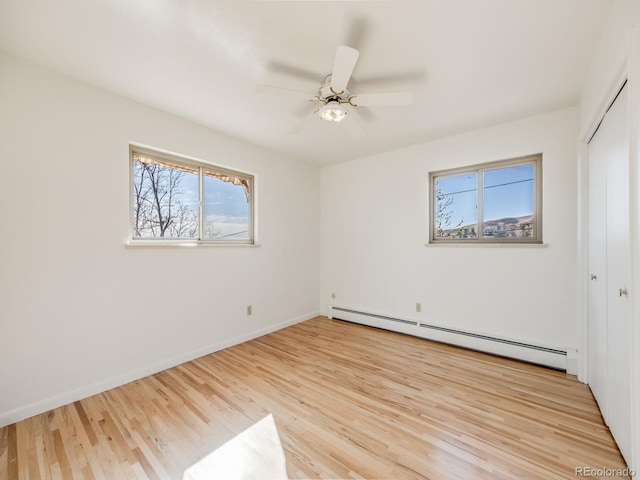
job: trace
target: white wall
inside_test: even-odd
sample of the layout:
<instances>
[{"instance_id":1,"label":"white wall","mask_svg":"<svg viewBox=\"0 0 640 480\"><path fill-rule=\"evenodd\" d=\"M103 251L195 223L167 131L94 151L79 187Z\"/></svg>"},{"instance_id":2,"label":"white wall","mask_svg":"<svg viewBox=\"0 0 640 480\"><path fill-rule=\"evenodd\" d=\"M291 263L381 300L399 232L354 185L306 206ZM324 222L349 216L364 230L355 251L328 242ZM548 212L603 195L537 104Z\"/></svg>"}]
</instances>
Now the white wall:
<instances>
[{"instance_id":1,"label":"white wall","mask_svg":"<svg viewBox=\"0 0 640 480\"><path fill-rule=\"evenodd\" d=\"M322 236L321 295L323 313L329 314L331 304L353 307L376 313L546 346L572 349L577 347L575 306L576 298L576 160L577 110L572 108L324 168L321 183L321 232ZM424 246L428 239L428 172L533 154L541 152L543 156L543 234L547 247L445 246ZM415 302L422 303L423 313L415 313Z\"/></svg>"},{"instance_id":2,"label":"white wall","mask_svg":"<svg viewBox=\"0 0 640 480\"><path fill-rule=\"evenodd\" d=\"M603 116L605 111L611 103L615 94L620 87L618 84L621 77L627 77L631 43L637 40L637 34L634 30L640 28L640 3L636 0L616 0L596 50L588 73L584 81L579 104L579 129L580 137L591 136L595 128ZM636 49L635 56L640 53Z\"/></svg>"},{"instance_id":3,"label":"white wall","mask_svg":"<svg viewBox=\"0 0 640 480\"><path fill-rule=\"evenodd\" d=\"M581 340L585 353L581 357L582 363L586 364L587 329L586 286L588 272L586 259L587 143L624 80L628 79L630 120L630 215L631 237L631 283L629 293L631 336L631 401L632 409L631 428L632 432L631 457L631 467L637 469L640 464L640 302L637 294L640 290L640 79L640 3L636 0L616 0L595 54L588 74L584 82L579 105L579 117L580 161L579 168L580 202L579 247L581 260L578 271L579 281L578 314L582 331ZM583 367L580 378L584 381L589 381L589 371Z\"/></svg>"},{"instance_id":4,"label":"white wall","mask_svg":"<svg viewBox=\"0 0 640 480\"><path fill-rule=\"evenodd\" d=\"M11 57L0 56L0 426L294 322L317 314L319 279L319 169L293 161L181 119L125 99ZM129 169L128 150L130 140L257 174L260 247L172 247L126 248L129 213ZM253 316L247 318L245 307L253 304Z\"/></svg>"}]
</instances>

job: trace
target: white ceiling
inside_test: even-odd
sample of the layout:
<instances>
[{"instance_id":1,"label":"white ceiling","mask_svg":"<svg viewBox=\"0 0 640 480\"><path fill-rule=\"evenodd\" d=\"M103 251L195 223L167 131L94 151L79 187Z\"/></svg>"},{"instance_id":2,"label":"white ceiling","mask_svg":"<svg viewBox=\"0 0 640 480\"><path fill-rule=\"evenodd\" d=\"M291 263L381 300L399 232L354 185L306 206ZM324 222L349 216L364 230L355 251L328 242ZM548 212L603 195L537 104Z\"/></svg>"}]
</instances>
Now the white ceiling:
<instances>
[{"instance_id":1,"label":"white ceiling","mask_svg":"<svg viewBox=\"0 0 640 480\"><path fill-rule=\"evenodd\" d=\"M577 104L580 87L612 4L612 0L400 0L392 1L100 0L0 0L0 50L35 62L122 95L279 152L322 165L334 163L503 122L510 121ZM408 107L371 107L361 119L367 135L356 141L345 132L344 125L317 120L298 135L286 134L311 107L304 99L275 97L255 92L259 83L315 92L333 65L336 47L344 43L361 50L351 89L361 93L388 91L413 91L416 102ZM399 82L388 81L392 76L400 76Z\"/></svg>"}]
</instances>

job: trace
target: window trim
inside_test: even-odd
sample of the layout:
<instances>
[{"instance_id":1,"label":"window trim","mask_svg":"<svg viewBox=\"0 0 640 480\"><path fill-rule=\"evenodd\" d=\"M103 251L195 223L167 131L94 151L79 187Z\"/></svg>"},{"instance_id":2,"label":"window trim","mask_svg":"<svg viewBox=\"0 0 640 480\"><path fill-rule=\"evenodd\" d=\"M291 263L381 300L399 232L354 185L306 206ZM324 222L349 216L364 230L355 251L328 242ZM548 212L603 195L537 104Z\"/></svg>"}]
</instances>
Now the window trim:
<instances>
[{"instance_id":1,"label":"window trim","mask_svg":"<svg viewBox=\"0 0 640 480\"><path fill-rule=\"evenodd\" d=\"M449 245L480 244L509 245L528 245L543 244L542 197L542 153L525 156L449 169L429 172L429 186L430 192L429 197L430 201L429 208L429 244ZM484 237L482 226L483 222L482 215L483 200L482 196L483 180L482 173L487 170L491 170L527 164L534 164L534 227L536 234L534 238L518 237ZM478 202L478 239L437 239L435 229L435 217L436 195L435 180L440 177L460 175L467 173L477 173Z\"/></svg>"},{"instance_id":2,"label":"window trim","mask_svg":"<svg viewBox=\"0 0 640 480\"><path fill-rule=\"evenodd\" d=\"M129 228L128 245L179 246L257 246L256 239L256 216L255 175L221 166L212 163L157 149L133 143L129 144ZM196 238L188 237L138 237L134 236L134 153L147 157L197 170L198 180L198 229ZM204 181L203 170L235 177L247 181L249 186L249 220L248 224L249 234L249 239L226 239L222 240L210 239L203 239L204 223L204 204L203 200L204 188Z\"/></svg>"}]
</instances>

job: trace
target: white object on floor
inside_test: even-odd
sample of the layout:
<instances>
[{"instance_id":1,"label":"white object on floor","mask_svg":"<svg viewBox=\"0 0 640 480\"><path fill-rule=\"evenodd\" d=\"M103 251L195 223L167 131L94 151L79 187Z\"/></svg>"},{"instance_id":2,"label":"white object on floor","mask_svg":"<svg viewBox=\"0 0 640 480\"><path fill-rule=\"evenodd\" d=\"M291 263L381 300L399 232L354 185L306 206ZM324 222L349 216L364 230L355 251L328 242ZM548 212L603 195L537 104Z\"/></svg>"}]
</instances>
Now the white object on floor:
<instances>
[{"instance_id":1,"label":"white object on floor","mask_svg":"<svg viewBox=\"0 0 640 480\"><path fill-rule=\"evenodd\" d=\"M212 480L216 479L233 480L287 480L286 461L273 416L270 414L230 440L199 461L188 468L183 475L183 480Z\"/></svg>"}]
</instances>

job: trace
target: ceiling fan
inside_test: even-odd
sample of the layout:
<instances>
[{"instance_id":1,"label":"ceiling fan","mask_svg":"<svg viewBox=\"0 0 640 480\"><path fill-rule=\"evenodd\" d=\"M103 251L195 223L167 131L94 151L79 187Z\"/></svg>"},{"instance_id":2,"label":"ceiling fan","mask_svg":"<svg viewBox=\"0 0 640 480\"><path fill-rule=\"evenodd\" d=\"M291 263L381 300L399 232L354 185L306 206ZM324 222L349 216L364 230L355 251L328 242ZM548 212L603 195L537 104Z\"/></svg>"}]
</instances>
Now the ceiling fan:
<instances>
[{"instance_id":1,"label":"ceiling fan","mask_svg":"<svg viewBox=\"0 0 640 480\"><path fill-rule=\"evenodd\" d=\"M360 138L364 136L364 130L356 119L356 110L360 107L383 106L405 106L411 104L414 96L408 92L356 94L347 88L359 56L359 50L346 46L338 46L332 73L326 76L325 80L316 93L312 93L272 86L264 85L257 86L260 93L272 93L299 97L314 102L314 110L297 125L290 129L288 133L297 133L307 126L317 118L332 122L344 122L345 128L354 138Z\"/></svg>"}]
</instances>

